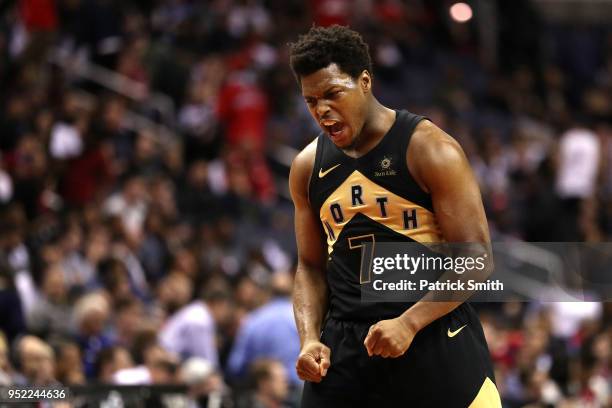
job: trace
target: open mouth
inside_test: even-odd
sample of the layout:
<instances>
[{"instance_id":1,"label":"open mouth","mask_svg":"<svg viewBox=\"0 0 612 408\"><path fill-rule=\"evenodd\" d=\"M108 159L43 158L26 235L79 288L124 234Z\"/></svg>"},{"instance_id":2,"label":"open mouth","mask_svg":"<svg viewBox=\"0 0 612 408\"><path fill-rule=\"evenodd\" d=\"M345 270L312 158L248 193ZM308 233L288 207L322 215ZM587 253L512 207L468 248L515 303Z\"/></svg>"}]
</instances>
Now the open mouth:
<instances>
[{"instance_id":1,"label":"open mouth","mask_svg":"<svg viewBox=\"0 0 612 408\"><path fill-rule=\"evenodd\" d=\"M323 120L325 121L321 121L322 126L324 127L327 132L332 138L336 138L342 135L345 125L341 122L334 120Z\"/></svg>"}]
</instances>

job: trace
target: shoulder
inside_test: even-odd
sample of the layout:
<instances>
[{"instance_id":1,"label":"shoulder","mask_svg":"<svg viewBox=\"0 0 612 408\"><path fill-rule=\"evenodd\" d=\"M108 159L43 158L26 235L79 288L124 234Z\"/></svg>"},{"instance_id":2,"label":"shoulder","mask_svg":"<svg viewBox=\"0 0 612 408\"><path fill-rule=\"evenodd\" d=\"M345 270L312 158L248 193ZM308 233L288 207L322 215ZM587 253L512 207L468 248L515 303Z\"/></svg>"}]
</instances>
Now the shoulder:
<instances>
[{"instance_id":1,"label":"shoulder","mask_svg":"<svg viewBox=\"0 0 612 408\"><path fill-rule=\"evenodd\" d=\"M453 138L430 121L426 119L420 122L416 127L412 136L410 145L410 149L414 151L415 155L414 159L433 161L433 164L438 163L443 163L449 160L454 160L463 156L463 151L459 143Z\"/></svg>"},{"instance_id":2,"label":"shoulder","mask_svg":"<svg viewBox=\"0 0 612 408\"><path fill-rule=\"evenodd\" d=\"M295 202L296 195L307 197L307 191L314 165L317 150L318 136L302 150L293 160L291 167L289 179L291 193Z\"/></svg>"},{"instance_id":3,"label":"shoulder","mask_svg":"<svg viewBox=\"0 0 612 408\"><path fill-rule=\"evenodd\" d=\"M182 309L178 311L175 317L175 321L183 323L187 323L191 324L195 323L204 324L210 323L212 319L209 309L203 301L196 301L183 307Z\"/></svg>"},{"instance_id":4,"label":"shoulder","mask_svg":"<svg viewBox=\"0 0 612 408\"><path fill-rule=\"evenodd\" d=\"M467 159L459 143L444 131L428 120L422 120L416 127L413 133L407 153L407 159L410 170L421 186L427 191L427 182L428 176L440 173L449 174L447 172L462 171L469 167Z\"/></svg>"}]
</instances>

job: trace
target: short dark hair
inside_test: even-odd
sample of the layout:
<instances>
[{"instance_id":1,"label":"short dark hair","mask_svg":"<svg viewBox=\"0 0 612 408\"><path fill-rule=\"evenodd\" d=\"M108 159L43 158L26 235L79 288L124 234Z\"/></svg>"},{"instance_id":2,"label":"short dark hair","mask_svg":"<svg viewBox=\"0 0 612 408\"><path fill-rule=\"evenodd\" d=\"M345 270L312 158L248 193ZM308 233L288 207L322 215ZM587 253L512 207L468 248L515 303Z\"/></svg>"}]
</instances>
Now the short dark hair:
<instances>
[{"instance_id":1,"label":"short dark hair","mask_svg":"<svg viewBox=\"0 0 612 408\"><path fill-rule=\"evenodd\" d=\"M250 385L253 389L257 389L260 387L261 383L270 379L272 375L272 369L273 365L282 363L274 359L264 358L259 358L253 361L249 367L249 375Z\"/></svg>"},{"instance_id":2,"label":"short dark hair","mask_svg":"<svg viewBox=\"0 0 612 408\"><path fill-rule=\"evenodd\" d=\"M372 64L368 46L359 33L345 26L333 25L329 27L319 27L313 26L306 34L299 37L297 42L289 44L290 50L290 65L298 81L303 76L308 75L333 63L337 64L341 70L355 79L366 69L372 75Z\"/></svg>"}]
</instances>

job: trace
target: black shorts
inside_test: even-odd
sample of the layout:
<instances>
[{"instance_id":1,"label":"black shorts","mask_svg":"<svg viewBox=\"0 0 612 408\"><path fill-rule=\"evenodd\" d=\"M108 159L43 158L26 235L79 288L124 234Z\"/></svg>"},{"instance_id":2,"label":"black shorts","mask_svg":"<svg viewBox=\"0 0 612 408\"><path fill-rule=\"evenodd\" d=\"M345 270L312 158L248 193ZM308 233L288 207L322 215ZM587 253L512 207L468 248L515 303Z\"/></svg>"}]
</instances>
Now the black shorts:
<instances>
[{"instance_id":1,"label":"black shorts","mask_svg":"<svg viewBox=\"0 0 612 408\"><path fill-rule=\"evenodd\" d=\"M369 357L363 343L372 323L342 321L328 318L322 332L322 342L331 348L331 365L325 378L319 383L305 382L301 408L376 407L412 407L459 408L502 407L494 381L493 368L481 325L471 306L463 304L455 310L432 323L418 333L407 352L398 358Z\"/></svg>"}]
</instances>

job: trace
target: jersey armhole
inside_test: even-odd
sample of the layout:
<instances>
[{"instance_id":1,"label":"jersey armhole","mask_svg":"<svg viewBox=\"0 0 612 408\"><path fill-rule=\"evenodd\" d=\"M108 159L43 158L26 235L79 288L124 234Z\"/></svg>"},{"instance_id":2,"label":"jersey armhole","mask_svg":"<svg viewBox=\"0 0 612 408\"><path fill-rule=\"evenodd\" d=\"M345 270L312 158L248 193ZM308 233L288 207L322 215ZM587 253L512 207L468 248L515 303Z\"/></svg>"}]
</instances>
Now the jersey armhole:
<instances>
[{"instance_id":1,"label":"jersey armhole","mask_svg":"<svg viewBox=\"0 0 612 408\"><path fill-rule=\"evenodd\" d=\"M319 134L316 139L317 140L317 144L313 166L310 175L308 185L308 196L307 196L311 209L314 209L313 203L311 197L311 192L315 185L317 179L316 175L318 166L320 166L321 159L322 155L323 146L321 134Z\"/></svg>"},{"instance_id":2,"label":"jersey armhole","mask_svg":"<svg viewBox=\"0 0 612 408\"><path fill-rule=\"evenodd\" d=\"M403 141L402 150L404 153L404 160L405 164L404 168L408 179L412 181L419 194L426 201L427 205L431 207L431 195L422 188L413 175L408 165L408 151L412 137L419 123L420 123L424 120L431 120L427 117L413 114L407 122L409 131L405 137Z\"/></svg>"}]
</instances>

